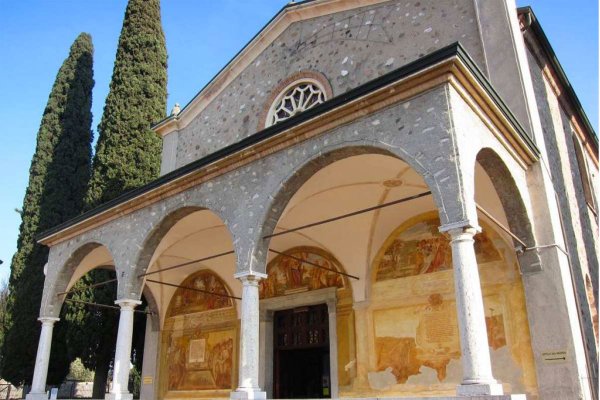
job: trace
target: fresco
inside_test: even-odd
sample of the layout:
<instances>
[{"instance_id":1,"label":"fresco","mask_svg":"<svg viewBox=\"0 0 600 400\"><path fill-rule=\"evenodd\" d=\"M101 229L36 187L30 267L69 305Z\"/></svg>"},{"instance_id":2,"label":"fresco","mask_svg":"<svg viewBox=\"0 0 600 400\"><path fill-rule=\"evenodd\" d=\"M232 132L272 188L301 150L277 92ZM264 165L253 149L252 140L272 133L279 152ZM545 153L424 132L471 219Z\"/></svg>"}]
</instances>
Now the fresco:
<instances>
[{"instance_id":1,"label":"fresco","mask_svg":"<svg viewBox=\"0 0 600 400\"><path fill-rule=\"evenodd\" d=\"M375 397L380 391L390 395L418 396L424 393L433 396L453 395L462 378L460 339L454 289L451 253L448 237L438 232L439 222L437 214L427 213L409 220L394 231L382 246L374 261L373 267L371 299L367 313L356 324L367 324L372 333L369 345L370 354L367 365L357 380L360 390ZM475 248L480 274L490 355L495 378L502 382L507 393L527 393L529 398L537 398L536 374L531 347L523 289L515 259L510 263L505 258L511 249L485 222L481 222L484 232L475 236Z\"/></svg>"},{"instance_id":2,"label":"fresco","mask_svg":"<svg viewBox=\"0 0 600 400\"><path fill-rule=\"evenodd\" d=\"M391 320L402 321L405 327L397 330L404 333L404 337L392 336L377 336L375 345L377 357L377 371L383 371L390 366L397 383L406 383L411 376L420 374L423 366L434 370L438 382L444 382L448 376L448 367L452 360L459 360L461 355L455 302L444 301L440 294L431 294L426 305L389 310L384 313L376 313L375 322L381 326L390 324ZM496 350L507 345L504 329L504 318L502 314L486 317L488 339L491 349Z\"/></svg>"},{"instance_id":3,"label":"fresco","mask_svg":"<svg viewBox=\"0 0 600 400\"><path fill-rule=\"evenodd\" d=\"M182 393L188 393L184 396L196 396L192 393L207 393L212 396L220 390L231 390L234 386L238 340L238 325L236 312L232 299L188 289L178 288L171 299L162 332L161 346L160 389L163 398L177 397ZM229 294L229 291L219 276L209 270L201 270L189 276L182 282L181 286L222 294Z\"/></svg>"},{"instance_id":4,"label":"fresco","mask_svg":"<svg viewBox=\"0 0 600 400\"><path fill-rule=\"evenodd\" d=\"M431 273L452 269L452 257L450 243L448 237L439 232L440 221L436 216L432 216L408 227L395 232L384 246L385 250L378 263L376 281L381 281ZM501 260L500 256L485 232L475 235L475 247L477 255L477 261L481 264Z\"/></svg>"},{"instance_id":5,"label":"fresco","mask_svg":"<svg viewBox=\"0 0 600 400\"><path fill-rule=\"evenodd\" d=\"M168 317L205 311L218 309L232 306L232 299L226 297L213 295L197 291L178 288L172 298L167 315ZM229 294L227 289L219 277L206 269L193 274L184 280L180 285L187 287L225 295Z\"/></svg>"},{"instance_id":6,"label":"fresco","mask_svg":"<svg viewBox=\"0 0 600 400\"><path fill-rule=\"evenodd\" d=\"M308 247L299 247L287 251L286 254L296 258L287 257L279 255L270 262L267 267L268 278L260 281L260 298L262 299L329 287L336 287L340 288L344 287L343 277L340 274L313 266L318 265L331 270L338 271L342 270L339 264L331 255L324 251L316 248ZM305 259L307 262L300 261Z\"/></svg>"},{"instance_id":7,"label":"fresco","mask_svg":"<svg viewBox=\"0 0 600 400\"><path fill-rule=\"evenodd\" d=\"M202 332L195 331L182 333L171 332L167 341L168 345L167 355L168 363L168 381L167 386L168 390L193 390L226 389L232 388L232 372L234 364L234 352L235 330L225 330L224 331Z\"/></svg>"}]
</instances>

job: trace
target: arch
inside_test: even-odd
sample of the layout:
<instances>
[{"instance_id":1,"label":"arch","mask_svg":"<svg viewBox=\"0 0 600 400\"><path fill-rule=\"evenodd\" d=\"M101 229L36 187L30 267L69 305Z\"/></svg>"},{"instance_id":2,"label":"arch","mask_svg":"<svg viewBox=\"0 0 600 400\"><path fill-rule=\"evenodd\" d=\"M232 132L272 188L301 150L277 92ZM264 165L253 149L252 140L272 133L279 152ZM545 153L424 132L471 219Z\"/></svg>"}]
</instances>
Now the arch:
<instances>
[{"instance_id":1,"label":"arch","mask_svg":"<svg viewBox=\"0 0 600 400\"><path fill-rule=\"evenodd\" d=\"M445 208L440 207L444 202L432 174L427 172L423 165L406 154L406 157L402 157L384 146L375 144L351 145L344 143L340 147L324 153L319 153L304 161L302 165L292 169L282 180L277 191L273 196L260 229L260 237L268 236L273 233L287 205L298 190L314 175L319 171L336 162L354 156L373 154L387 156L400 160L416 171L423 180L431 192L438 211ZM261 261L265 260L270 240L263 240L262 246L258 245L253 257L253 261ZM259 262L255 264L259 272L266 272L261 269L267 263ZM444 214L439 217L446 222L448 217ZM402 152L400 148L398 152Z\"/></svg>"},{"instance_id":2,"label":"arch","mask_svg":"<svg viewBox=\"0 0 600 400\"><path fill-rule=\"evenodd\" d=\"M58 268L54 274L50 275L50 270L46 279L41 311L40 315L57 317L59 315L65 296L59 296L58 293L67 292L74 283L73 278L76 274L78 268L86 257L99 248L105 249L111 257L113 268L114 266L114 257L109 247L100 241L93 239L81 245L73 251L64 263L60 263ZM96 268L110 266L105 263L88 267L84 273L80 274L80 277L86 273ZM118 286L122 286L122 275L117 273L117 280Z\"/></svg>"},{"instance_id":3,"label":"arch","mask_svg":"<svg viewBox=\"0 0 600 400\"><path fill-rule=\"evenodd\" d=\"M190 205L186 206L181 206L169 212L158 221L154 227L143 240L140 249L136 262L136 275L142 274L148 271L157 255L155 255L160 244L167 235L176 224L192 214L199 211L207 211L217 216L226 228L231 240L231 233L227 227L225 220L221 215L212 209L198 205ZM145 280L132 276L133 285L133 290L139 292L142 287Z\"/></svg>"},{"instance_id":4,"label":"arch","mask_svg":"<svg viewBox=\"0 0 600 400\"><path fill-rule=\"evenodd\" d=\"M526 244L528 248L535 247L536 242L530 217L522 196L520 191L510 171L504 161L493 149L485 147L481 149L477 154L476 161L483 169L490 179L505 213L510 230ZM535 270L540 267L539 255L535 252L531 251L522 252L520 250L518 256L522 271ZM513 242L516 248L522 248L521 244L514 240Z\"/></svg>"}]
</instances>

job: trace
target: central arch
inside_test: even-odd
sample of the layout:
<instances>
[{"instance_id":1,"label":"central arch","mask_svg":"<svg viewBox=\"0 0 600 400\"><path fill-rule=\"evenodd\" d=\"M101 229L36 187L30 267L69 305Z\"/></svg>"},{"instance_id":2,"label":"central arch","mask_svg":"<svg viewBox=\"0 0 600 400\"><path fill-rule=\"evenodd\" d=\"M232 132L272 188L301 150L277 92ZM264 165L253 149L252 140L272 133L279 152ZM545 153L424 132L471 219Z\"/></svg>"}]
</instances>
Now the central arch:
<instances>
[{"instance_id":1,"label":"central arch","mask_svg":"<svg viewBox=\"0 0 600 400\"><path fill-rule=\"evenodd\" d=\"M330 326L336 327L331 331L329 355L335 354L335 359L330 358L330 375L323 377L324 386L322 395L336 397L363 391L362 382L366 376L364 350L367 321L357 315L355 308L370 301L370 288L368 284L372 260L382 242L397 225L417 212L429 211L437 214L436 202L422 173L387 149L367 145L343 147L320 154L307 161L282 182L271 203L263 230L265 258L269 261L267 282L284 279L284 275L273 277L272 265L286 253L305 248L328 254L340 265L339 271L344 273L345 291L335 287L313 290L307 271L316 268L308 264L302 268L303 262L310 252L289 261L300 264L297 281L292 284L280 282L287 290L280 293L275 306L265 299L261 303L261 338L273 333L273 314L268 310L279 310L283 307L294 308L323 304L327 305L330 317ZM271 340L261 342L265 374L262 383L269 395L281 395L280 383L273 372L274 381L270 381L270 372L276 366L275 352L270 351ZM336 216L354 214L348 218L337 219ZM313 223L317 224L305 229L295 229ZM372 211L354 213L372 207ZM396 202L393 206L379 206ZM295 279L290 275L287 279Z\"/></svg>"}]
</instances>

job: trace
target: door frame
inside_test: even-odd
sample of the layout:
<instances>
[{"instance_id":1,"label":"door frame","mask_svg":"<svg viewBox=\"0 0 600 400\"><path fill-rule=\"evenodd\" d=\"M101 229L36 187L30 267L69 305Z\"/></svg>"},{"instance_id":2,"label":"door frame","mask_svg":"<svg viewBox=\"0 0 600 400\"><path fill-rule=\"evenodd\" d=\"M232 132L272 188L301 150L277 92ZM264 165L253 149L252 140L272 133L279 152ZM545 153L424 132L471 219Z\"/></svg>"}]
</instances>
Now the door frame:
<instances>
[{"instance_id":1,"label":"door frame","mask_svg":"<svg viewBox=\"0 0 600 400\"><path fill-rule=\"evenodd\" d=\"M260 300L260 328L259 351L260 356L259 383L263 390L267 392L267 397L272 399L273 391L274 360L273 337L273 317L275 311L320 304L327 304L329 319L329 346L330 368L330 382L331 398L339 398L338 373L337 324L336 312L337 302L337 286L321 289Z\"/></svg>"}]
</instances>

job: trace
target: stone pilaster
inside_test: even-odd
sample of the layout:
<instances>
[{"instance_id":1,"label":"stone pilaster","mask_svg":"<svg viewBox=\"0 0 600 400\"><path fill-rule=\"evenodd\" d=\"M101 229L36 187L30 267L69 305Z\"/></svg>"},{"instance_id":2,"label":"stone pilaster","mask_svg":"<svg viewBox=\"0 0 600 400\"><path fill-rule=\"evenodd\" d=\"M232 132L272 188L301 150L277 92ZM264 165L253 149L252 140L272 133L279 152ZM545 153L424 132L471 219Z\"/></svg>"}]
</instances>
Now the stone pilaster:
<instances>
[{"instance_id":1,"label":"stone pilaster","mask_svg":"<svg viewBox=\"0 0 600 400\"><path fill-rule=\"evenodd\" d=\"M368 318L367 316L369 303L362 300L362 302L355 302L353 306L355 315L356 361L355 359L356 377L353 384L355 390L363 390L370 387L369 386L367 378L369 370L369 338L367 330L368 330Z\"/></svg>"},{"instance_id":2,"label":"stone pilaster","mask_svg":"<svg viewBox=\"0 0 600 400\"><path fill-rule=\"evenodd\" d=\"M130 360L133 332L134 314L134 310L137 305L141 304L141 301L129 299L121 299L114 302L121 307L119 320L119 324L114 361L112 386L110 392L106 395L105 399L110 400L129 400L133 399L133 395L128 392L128 386L130 367Z\"/></svg>"},{"instance_id":3,"label":"stone pilaster","mask_svg":"<svg viewBox=\"0 0 600 400\"><path fill-rule=\"evenodd\" d=\"M445 231L451 236L451 242L457 312L462 356L463 378L462 382L457 388L457 394L465 396L496 395L503 394L502 386L493 378L490 357L481 287L474 245L474 235L481 229L466 225L468 226L442 226L439 231Z\"/></svg>"},{"instance_id":4,"label":"stone pilaster","mask_svg":"<svg viewBox=\"0 0 600 400\"><path fill-rule=\"evenodd\" d=\"M233 276L241 281L243 286L242 293L241 316L240 350L239 365L239 384L237 389L231 393L231 399L266 399L266 392L262 391L259 385L259 329L260 325L259 310L259 295L258 282L262 279L268 276L264 274L255 272L243 272Z\"/></svg>"},{"instance_id":5,"label":"stone pilaster","mask_svg":"<svg viewBox=\"0 0 600 400\"><path fill-rule=\"evenodd\" d=\"M46 384L50 355L52 339L53 329L55 322L59 321L59 318L49 317L40 317L38 319L42 325L37 352L31 391L26 397L27 400L39 400L48 398L46 391Z\"/></svg>"}]
</instances>

